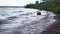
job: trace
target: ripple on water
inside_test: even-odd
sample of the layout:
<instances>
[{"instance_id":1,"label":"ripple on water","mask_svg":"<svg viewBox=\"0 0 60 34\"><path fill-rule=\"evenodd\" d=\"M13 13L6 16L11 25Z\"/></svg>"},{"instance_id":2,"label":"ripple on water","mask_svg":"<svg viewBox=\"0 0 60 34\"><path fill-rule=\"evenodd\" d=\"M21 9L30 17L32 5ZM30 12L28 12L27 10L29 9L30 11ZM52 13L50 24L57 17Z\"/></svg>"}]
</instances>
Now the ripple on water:
<instances>
[{"instance_id":1,"label":"ripple on water","mask_svg":"<svg viewBox=\"0 0 60 34\"><path fill-rule=\"evenodd\" d=\"M8 19L0 20L0 21L2 25L0 25L0 34L36 34L40 33L45 30L46 30L47 27L53 23L55 19L54 20L53 16L49 15L52 13L50 11L47 19L44 18L47 17L42 15L38 16L36 15L30 16L32 15L28 16L30 15L24 15L26 14L21 15L19 14L15 16L16 15L6 18Z\"/></svg>"}]
</instances>

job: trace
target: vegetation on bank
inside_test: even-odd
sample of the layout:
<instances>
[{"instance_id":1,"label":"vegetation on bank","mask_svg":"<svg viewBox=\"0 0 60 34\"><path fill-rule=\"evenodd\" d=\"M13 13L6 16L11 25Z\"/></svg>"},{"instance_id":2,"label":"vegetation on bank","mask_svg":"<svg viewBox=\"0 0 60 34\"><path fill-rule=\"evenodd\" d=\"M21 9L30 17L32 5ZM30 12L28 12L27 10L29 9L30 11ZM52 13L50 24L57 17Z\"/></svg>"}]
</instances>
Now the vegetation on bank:
<instances>
[{"instance_id":1,"label":"vegetation on bank","mask_svg":"<svg viewBox=\"0 0 60 34\"><path fill-rule=\"evenodd\" d=\"M31 8L43 10L51 11L55 13L59 16L60 16L60 0L49 0L51 1L46 1L41 3L40 4L37 0L35 4L29 4L24 7L28 8Z\"/></svg>"}]
</instances>

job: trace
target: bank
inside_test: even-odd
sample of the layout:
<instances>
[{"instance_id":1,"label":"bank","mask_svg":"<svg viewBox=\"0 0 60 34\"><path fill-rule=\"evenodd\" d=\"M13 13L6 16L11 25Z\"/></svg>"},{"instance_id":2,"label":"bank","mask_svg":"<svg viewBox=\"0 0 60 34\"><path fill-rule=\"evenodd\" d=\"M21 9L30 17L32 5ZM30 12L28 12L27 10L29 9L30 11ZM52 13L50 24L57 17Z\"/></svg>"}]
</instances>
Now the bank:
<instances>
[{"instance_id":1,"label":"bank","mask_svg":"<svg viewBox=\"0 0 60 34\"><path fill-rule=\"evenodd\" d=\"M51 1L53 0L49 1L43 2L42 3L30 4L26 5L25 8L32 8L36 9L49 11L54 12L59 18L60 16L60 0L55 0Z\"/></svg>"},{"instance_id":2,"label":"bank","mask_svg":"<svg viewBox=\"0 0 60 34\"><path fill-rule=\"evenodd\" d=\"M59 17L55 17L56 21L57 22L53 23L50 27L49 25L49 29L48 27L47 30L42 32L42 33L39 34L60 34L60 18Z\"/></svg>"},{"instance_id":3,"label":"bank","mask_svg":"<svg viewBox=\"0 0 60 34\"><path fill-rule=\"evenodd\" d=\"M32 8L42 10L50 11L55 13L56 14L55 18L57 21L48 28L47 29L47 30L42 32L41 34L60 34L60 17L59 19L60 15L60 0L55 0L53 1L48 1L36 4L29 4L24 7L27 8Z\"/></svg>"}]
</instances>

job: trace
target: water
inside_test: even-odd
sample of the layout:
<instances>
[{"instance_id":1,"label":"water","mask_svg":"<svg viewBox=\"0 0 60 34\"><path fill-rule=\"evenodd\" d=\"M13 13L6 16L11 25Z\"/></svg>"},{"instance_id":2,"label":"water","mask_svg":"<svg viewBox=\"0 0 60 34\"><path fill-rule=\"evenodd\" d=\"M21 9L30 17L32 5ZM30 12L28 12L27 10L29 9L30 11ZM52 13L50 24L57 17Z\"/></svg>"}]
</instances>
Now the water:
<instances>
[{"instance_id":1,"label":"water","mask_svg":"<svg viewBox=\"0 0 60 34\"><path fill-rule=\"evenodd\" d=\"M41 11L36 9L22 8L0 8L0 34L36 34L40 33L45 30L46 30L46 29L49 25L53 24L54 21L55 23L54 15L55 17L55 14L51 12L46 13L48 12L43 10ZM37 15L37 11L40 11L41 13L41 15Z\"/></svg>"}]
</instances>

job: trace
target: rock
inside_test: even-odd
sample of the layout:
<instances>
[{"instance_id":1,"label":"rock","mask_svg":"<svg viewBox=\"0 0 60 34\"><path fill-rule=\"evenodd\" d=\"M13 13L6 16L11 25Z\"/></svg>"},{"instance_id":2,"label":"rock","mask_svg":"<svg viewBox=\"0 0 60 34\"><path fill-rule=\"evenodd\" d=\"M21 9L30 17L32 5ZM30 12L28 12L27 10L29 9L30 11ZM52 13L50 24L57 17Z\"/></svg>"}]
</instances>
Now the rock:
<instances>
[{"instance_id":1,"label":"rock","mask_svg":"<svg viewBox=\"0 0 60 34\"><path fill-rule=\"evenodd\" d=\"M37 15L41 15L41 13L39 12L37 12Z\"/></svg>"}]
</instances>

